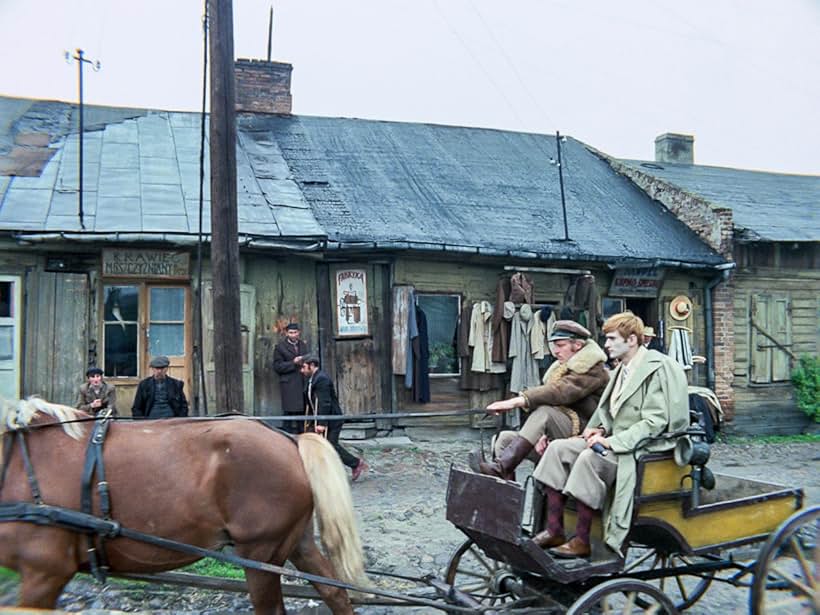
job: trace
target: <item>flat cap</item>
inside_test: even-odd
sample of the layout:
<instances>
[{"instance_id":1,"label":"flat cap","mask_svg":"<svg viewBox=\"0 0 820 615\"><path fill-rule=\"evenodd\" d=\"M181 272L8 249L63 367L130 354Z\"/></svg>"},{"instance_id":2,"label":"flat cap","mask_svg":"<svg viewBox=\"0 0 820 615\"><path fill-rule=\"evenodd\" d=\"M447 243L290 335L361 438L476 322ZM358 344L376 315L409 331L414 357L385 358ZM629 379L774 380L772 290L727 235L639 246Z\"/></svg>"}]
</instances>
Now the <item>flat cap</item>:
<instances>
[{"instance_id":1,"label":"flat cap","mask_svg":"<svg viewBox=\"0 0 820 615\"><path fill-rule=\"evenodd\" d=\"M95 375L103 375L103 371L100 367L94 366L93 367L89 367L86 371L86 377L89 377Z\"/></svg>"},{"instance_id":2,"label":"flat cap","mask_svg":"<svg viewBox=\"0 0 820 615\"><path fill-rule=\"evenodd\" d=\"M315 353L309 353L304 355L302 361L303 364L313 364L320 365L320 361L319 356Z\"/></svg>"},{"instance_id":3,"label":"flat cap","mask_svg":"<svg viewBox=\"0 0 820 615\"><path fill-rule=\"evenodd\" d=\"M291 322L286 326L286 330L300 330L300 328L299 324L295 322Z\"/></svg>"},{"instance_id":4,"label":"flat cap","mask_svg":"<svg viewBox=\"0 0 820 615\"><path fill-rule=\"evenodd\" d=\"M155 357L150 361L149 366L152 368L165 368L169 367L170 363L168 356L160 355Z\"/></svg>"},{"instance_id":5,"label":"flat cap","mask_svg":"<svg viewBox=\"0 0 820 615\"><path fill-rule=\"evenodd\" d=\"M554 341L564 339L575 339L586 340L592 335L585 327L571 320L557 320L554 325L552 331L549 336L549 341Z\"/></svg>"}]
</instances>

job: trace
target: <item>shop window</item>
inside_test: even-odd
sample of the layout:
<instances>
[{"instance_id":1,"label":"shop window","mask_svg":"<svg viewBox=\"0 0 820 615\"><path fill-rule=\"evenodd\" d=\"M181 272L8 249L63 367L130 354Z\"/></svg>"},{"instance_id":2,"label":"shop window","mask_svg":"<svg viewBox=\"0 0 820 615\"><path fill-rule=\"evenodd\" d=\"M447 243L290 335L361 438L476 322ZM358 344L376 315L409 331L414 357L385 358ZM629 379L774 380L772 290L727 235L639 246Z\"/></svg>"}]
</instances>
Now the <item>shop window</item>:
<instances>
[{"instance_id":1,"label":"shop window","mask_svg":"<svg viewBox=\"0 0 820 615\"><path fill-rule=\"evenodd\" d=\"M458 295L436 294L425 294L417 293L417 304L426 316L428 332L429 364L429 371L430 375L455 376L460 375L460 364L457 352L457 330L462 298Z\"/></svg>"},{"instance_id":2,"label":"shop window","mask_svg":"<svg viewBox=\"0 0 820 615\"><path fill-rule=\"evenodd\" d=\"M138 373L138 320L139 286L106 286L104 290L104 343L105 363L104 370L107 375L113 377L136 377Z\"/></svg>"},{"instance_id":3,"label":"shop window","mask_svg":"<svg viewBox=\"0 0 820 615\"><path fill-rule=\"evenodd\" d=\"M9 318L13 316L12 309L12 298L13 282L3 281L0 284L0 318Z\"/></svg>"},{"instance_id":4,"label":"shop window","mask_svg":"<svg viewBox=\"0 0 820 615\"><path fill-rule=\"evenodd\" d=\"M156 287L150 289L149 355L153 356L160 355L172 356L184 354L185 344L185 290L181 288L166 288Z\"/></svg>"},{"instance_id":5,"label":"shop window","mask_svg":"<svg viewBox=\"0 0 820 615\"><path fill-rule=\"evenodd\" d=\"M625 300L622 298L603 297L602 300L602 318L605 320L611 316L625 311Z\"/></svg>"}]
</instances>

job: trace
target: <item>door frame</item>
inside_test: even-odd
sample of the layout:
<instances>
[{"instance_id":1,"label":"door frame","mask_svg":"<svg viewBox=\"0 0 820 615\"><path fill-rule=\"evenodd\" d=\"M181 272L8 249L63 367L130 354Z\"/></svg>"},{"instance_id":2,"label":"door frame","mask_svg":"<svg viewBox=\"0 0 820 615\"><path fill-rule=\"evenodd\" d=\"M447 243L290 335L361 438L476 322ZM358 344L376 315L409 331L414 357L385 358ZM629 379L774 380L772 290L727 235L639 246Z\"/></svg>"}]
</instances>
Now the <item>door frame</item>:
<instances>
[{"instance_id":1,"label":"door frame","mask_svg":"<svg viewBox=\"0 0 820 615\"><path fill-rule=\"evenodd\" d=\"M23 277L18 275L6 275L4 274L0 276L0 282L10 282L13 284L11 298L11 315L8 320L12 322L14 327L13 346L13 354L15 365L14 369L15 373L15 390L13 399L19 399L21 391L22 371L22 319L23 315L22 294Z\"/></svg>"}]
</instances>

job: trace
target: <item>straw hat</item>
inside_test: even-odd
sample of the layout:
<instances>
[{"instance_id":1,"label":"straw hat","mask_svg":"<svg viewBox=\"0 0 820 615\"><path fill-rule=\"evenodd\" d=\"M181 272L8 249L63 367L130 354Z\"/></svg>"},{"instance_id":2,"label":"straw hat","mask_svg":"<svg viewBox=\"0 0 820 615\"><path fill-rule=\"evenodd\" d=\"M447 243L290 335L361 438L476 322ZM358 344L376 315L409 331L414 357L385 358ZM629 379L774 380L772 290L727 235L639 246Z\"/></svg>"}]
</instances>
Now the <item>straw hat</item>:
<instances>
[{"instance_id":1,"label":"straw hat","mask_svg":"<svg viewBox=\"0 0 820 615\"><path fill-rule=\"evenodd\" d=\"M681 321L686 320L690 315L693 308L691 300L686 295L678 295L670 302L669 310L671 318Z\"/></svg>"},{"instance_id":2,"label":"straw hat","mask_svg":"<svg viewBox=\"0 0 820 615\"><path fill-rule=\"evenodd\" d=\"M645 326L643 332L644 337L656 337L656 335L653 327L649 326Z\"/></svg>"}]
</instances>

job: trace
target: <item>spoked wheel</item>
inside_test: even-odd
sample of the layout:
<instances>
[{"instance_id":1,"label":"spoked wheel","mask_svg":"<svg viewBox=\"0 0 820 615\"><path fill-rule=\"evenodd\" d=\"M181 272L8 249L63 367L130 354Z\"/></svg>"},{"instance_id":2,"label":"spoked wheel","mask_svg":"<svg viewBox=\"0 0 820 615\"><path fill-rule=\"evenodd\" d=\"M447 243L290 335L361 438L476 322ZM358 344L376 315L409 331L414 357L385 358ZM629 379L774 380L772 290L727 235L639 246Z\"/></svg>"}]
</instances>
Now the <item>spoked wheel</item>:
<instances>
[{"instance_id":1,"label":"spoked wheel","mask_svg":"<svg viewBox=\"0 0 820 615\"><path fill-rule=\"evenodd\" d=\"M791 515L770 537L762 548L755 567L754 579L750 596L750 610L755 615L790 614L811 614L820 612L820 552L817 541L820 524L820 505Z\"/></svg>"},{"instance_id":2,"label":"spoked wheel","mask_svg":"<svg viewBox=\"0 0 820 615\"><path fill-rule=\"evenodd\" d=\"M488 557L474 544L473 540L469 539L458 547L449 560L445 575L445 582L458 590L468 594L483 605L491 606L510 602L516 600L514 596L503 589L504 581L514 576L508 565Z\"/></svg>"},{"instance_id":3,"label":"spoked wheel","mask_svg":"<svg viewBox=\"0 0 820 615\"><path fill-rule=\"evenodd\" d=\"M677 615L678 611L671 600L655 586L645 582L633 579L614 579L600 584L594 587L581 596L567 611L566 615L613 615L617 614L626 615L650 614L655 615Z\"/></svg>"},{"instance_id":4,"label":"spoked wheel","mask_svg":"<svg viewBox=\"0 0 820 615\"><path fill-rule=\"evenodd\" d=\"M690 574L671 574L658 579L645 581L655 586L671 599L677 610L682 611L692 606L702 597L709 587L715 574L713 571L696 575ZM660 570L664 569L669 570L690 566L703 560L695 556L688 556L677 553L667 554L654 549L636 549L638 557L627 562L623 574L633 576L637 571Z\"/></svg>"}]
</instances>

